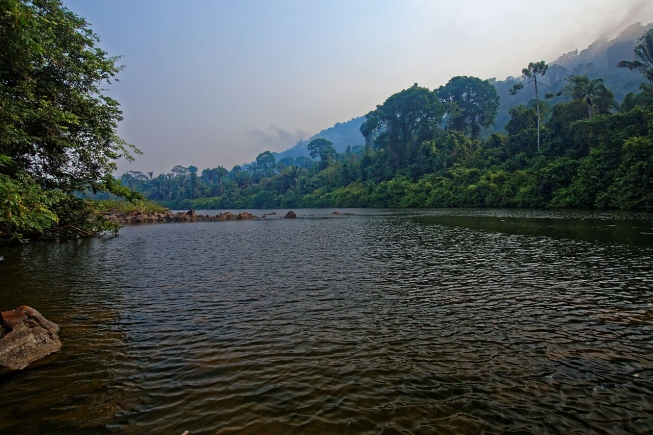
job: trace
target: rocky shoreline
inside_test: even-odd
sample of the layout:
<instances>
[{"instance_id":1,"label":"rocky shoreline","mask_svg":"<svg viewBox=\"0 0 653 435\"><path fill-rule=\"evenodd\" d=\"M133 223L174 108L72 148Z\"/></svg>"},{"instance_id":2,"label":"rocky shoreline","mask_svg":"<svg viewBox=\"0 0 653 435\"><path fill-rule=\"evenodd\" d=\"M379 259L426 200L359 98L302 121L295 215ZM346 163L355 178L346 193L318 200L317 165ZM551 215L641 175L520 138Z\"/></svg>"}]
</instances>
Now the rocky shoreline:
<instances>
[{"instance_id":1,"label":"rocky shoreline","mask_svg":"<svg viewBox=\"0 0 653 435\"><path fill-rule=\"evenodd\" d=\"M145 213L138 211L124 212L114 209L98 214L111 222L123 225L147 223L170 222L187 222L210 221L233 221L272 218L298 218L294 211L289 211L283 216L273 212L258 216L247 212L243 212L236 214L229 212L224 212L213 216L199 214L192 210L185 212L174 212L170 211L150 213ZM354 213L343 213L335 211L332 215L352 216Z\"/></svg>"},{"instance_id":2,"label":"rocky shoreline","mask_svg":"<svg viewBox=\"0 0 653 435\"><path fill-rule=\"evenodd\" d=\"M214 216L198 214L193 210L175 213L171 211L156 213L144 213L137 211L133 211L125 213L117 210L110 210L99 215L112 222L120 224L135 224L146 223L169 222L187 222L210 221L228 221L256 219L259 217L247 212L236 214L229 212L220 213Z\"/></svg>"}]
</instances>

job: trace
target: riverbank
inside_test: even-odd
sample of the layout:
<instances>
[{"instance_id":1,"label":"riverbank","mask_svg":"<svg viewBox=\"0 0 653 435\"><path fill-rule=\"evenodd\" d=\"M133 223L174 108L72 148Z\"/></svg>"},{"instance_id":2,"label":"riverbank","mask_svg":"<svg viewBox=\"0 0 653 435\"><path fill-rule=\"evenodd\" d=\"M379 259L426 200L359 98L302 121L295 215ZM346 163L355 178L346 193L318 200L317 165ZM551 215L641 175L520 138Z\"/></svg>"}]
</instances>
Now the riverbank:
<instances>
[{"instance_id":1,"label":"riverbank","mask_svg":"<svg viewBox=\"0 0 653 435\"><path fill-rule=\"evenodd\" d=\"M209 221L224 221L245 220L258 219L259 217L248 212L244 212L236 214L229 212L220 213L216 215L197 214L193 209L186 212L173 212L169 210L162 212L147 212L136 210L125 212L115 209L103 212L99 213L99 216L105 218L111 222L124 225L133 224L167 222L186 222Z\"/></svg>"}]
</instances>

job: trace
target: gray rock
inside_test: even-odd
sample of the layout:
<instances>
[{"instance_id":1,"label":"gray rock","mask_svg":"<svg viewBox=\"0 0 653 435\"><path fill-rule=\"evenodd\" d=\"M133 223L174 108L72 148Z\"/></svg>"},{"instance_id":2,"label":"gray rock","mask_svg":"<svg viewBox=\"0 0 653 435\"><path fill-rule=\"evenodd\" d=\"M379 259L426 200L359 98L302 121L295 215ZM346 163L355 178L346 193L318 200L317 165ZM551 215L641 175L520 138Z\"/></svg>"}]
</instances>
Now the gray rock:
<instances>
[{"instance_id":1,"label":"gray rock","mask_svg":"<svg viewBox=\"0 0 653 435\"><path fill-rule=\"evenodd\" d=\"M2 332L0 339L0 368L12 370L22 369L34 361L59 350L62 346L58 336L59 329L58 325L44 318L39 312L28 306L22 306L12 311L2 312L0 325Z\"/></svg>"}]
</instances>

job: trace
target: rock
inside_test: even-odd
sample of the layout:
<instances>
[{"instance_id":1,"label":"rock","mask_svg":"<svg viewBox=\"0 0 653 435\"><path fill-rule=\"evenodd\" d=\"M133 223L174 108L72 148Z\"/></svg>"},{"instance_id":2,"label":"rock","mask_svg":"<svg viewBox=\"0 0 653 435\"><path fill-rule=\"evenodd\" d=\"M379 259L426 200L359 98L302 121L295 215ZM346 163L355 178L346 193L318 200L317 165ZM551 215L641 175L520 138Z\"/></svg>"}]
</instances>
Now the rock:
<instances>
[{"instance_id":1,"label":"rock","mask_svg":"<svg viewBox=\"0 0 653 435\"><path fill-rule=\"evenodd\" d=\"M337 211L335 211L331 214L336 215L340 215L341 213Z\"/></svg>"},{"instance_id":2,"label":"rock","mask_svg":"<svg viewBox=\"0 0 653 435\"><path fill-rule=\"evenodd\" d=\"M285 218L295 218L297 217L295 213L293 211L289 211L284 217Z\"/></svg>"},{"instance_id":3,"label":"rock","mask_svg":"<svg viewBox=\"0 0 653 435\"><path fill-rule=\"evenodd\" d=\"M259 218L254 215L247 212L243 212L236 215L230 212L221 213L214 217L214 220L220 221L243 220L254 219Z\"/></svg>"},{"instance_id":4,"label":"rock","mask_svg":"<svg viewBox=\"0 0 653 435\"><path fill-rule=\"evenodd\" d=\"M128 213L122 213L116 210L111 210L100 215L112 222L120 224L132 224L162 222L186 222L209 221L223 221L240 220L257 219L258 216L245 212L234 214L230 212L221 213L215 216L197 214L193 209L186 212L179 212L175 213L168 211L161 213L142 213L137 211L133 211Z\"/></svg>"},{"instance_id":5,"label":"rock","mask_svg":"<svg viewBox=\"0 0 653 435\"><path fill-rule=\"evenodd\" d=\"M27 306L22 306L12 311L2 312L0 325L2 332L0 339L0 368L15 370L22 369L34 361L59 350L62 346L58 336L59 329L58 325L46 319L36 310Z\"/></svg>"},{"instance_id":6,"label":"rock","mask_svg":"<svg viewBox=\"0 0 653 435\"><path fill-rule=\"evenodd\" d=\"M254 215L247 212L243 212L239 214L236 217L237 220L243 220L254 219L258 217Z\"/></svg>"}]
</instances>

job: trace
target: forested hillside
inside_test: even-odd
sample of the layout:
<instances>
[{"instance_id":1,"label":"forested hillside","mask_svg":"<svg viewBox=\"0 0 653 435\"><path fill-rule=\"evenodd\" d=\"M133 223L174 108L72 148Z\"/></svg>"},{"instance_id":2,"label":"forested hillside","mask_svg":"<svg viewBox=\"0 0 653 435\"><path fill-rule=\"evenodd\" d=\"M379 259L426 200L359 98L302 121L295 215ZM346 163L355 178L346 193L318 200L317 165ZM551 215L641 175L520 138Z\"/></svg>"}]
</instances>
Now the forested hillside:
<instances>
[{"instance_id":1,"label":"forested hillside","mask_svg":"<svg viewBox=\"0 0 653 435\"><path fill-rule=\"evenodd\" d=\"M288 158L294 159L302 156L308 156L307 146L312 140L320 137L327 139L332 142L337 152L344 153L347 146L355 147L364 143L364 139L360 131L360 127L365 120L365 116L362 116L343 123L338 123L331 127L323 130L319 133L311 137L307 140L301 140L293 147L281 153L274 153L277 162Z\"/></svg>"},{"instance_id":2,"label":"forested hillside","mask_svg":"<svg viewBox=\"0 0 653 435\"><path fill-rule=\"evenodd\" d=\"M122 178L123 184L140 191L149 198L175 208L376 207L542 207L650 208L653 201L653 30L631 44L626 39L637 30L632 27L616 39L576 54L566 54L552 67L541 60L525 66L520 77L500 82L464 76L454 77L444 86L431 90L417 84L393 95L366 115L360 126L364 146L336 146L326 133L305 144L307 156L285 157L279 160L270 152L261 153L253 164L228 170L221 166L206 169L175 167L171 173L157 176L128 171ZM610 58L604 63L598 62L601 52Z\"/></svg>"},{"instance_id":3,"label":"forested hillside","mask_svg":"<svg viewBox=\"0 0 653 435\"><path fill-rule=\"evenodd\" d=\"M637 92L644 79L638 72L616 67L621 60L633 60L633 52L638 38L653 27L653 23L646 25L636 23L629 26L613 39L601 38L582 51L576 50L562 55L557 59L551 62L544 82L553 94L558 92L566 85L565 78L571 75L585 75L592 79L601 78L606 86L613 92L616 101L621 102L628 92ZM311 140L320 137L325 138L333 142L337 152L343 153L347 145L353 146L363 143L363 138L359 131L360 125L365 121L365 117L361 116L324 130L306 140L299 141L295 146L281 153L273 153L278 161L288 157L295 158L308 155L306 147ZM504 132L504 128L510 118L509 109L520 104L528 104L533 95L527 93L513 96L509 92L521 78L517 76L502 80L492 79L487 80L494 85L501 99L501 104L493 125L483 130L483 135L487 137L493 132ZM565 96L554 98L551 103L563 101Z\"/></svg>"},{"instance_id":4,"label":"forested hillside","mask_svg":"<svg viewBox=\"0 0 653 435\"><path fill-rule=\"evenodd\" d=\"M640 23L636 23L624 29L616 38L611 40L604 38L597 40L587 48L580 51L576 50L562 55L557 59L551 62L544 83L548 87L547 91L555 94L561 91L566 84L565 79L572 75L586 76L593 79L601 78L607 88L613 92L616 101L621 102L628 92L637 92L640 85L646 81L639 72L617 67L618 63L623 60L634 60L633 50L637 43L637 39L653 27L653 23L644 26ZM493 132L504 132L504 128L510 119L509 111L513 107L520 104L528 104L533 95L529 93L511 96L510 91L515 84L519 82L520 77L509 77L504 80L490 80L495 86L501 98L501 105L495 121L495 125L486 131L488 135ZM558 96L550 100L551 105L565 100L565 96Z\"/></svg>"}]
</instances>

